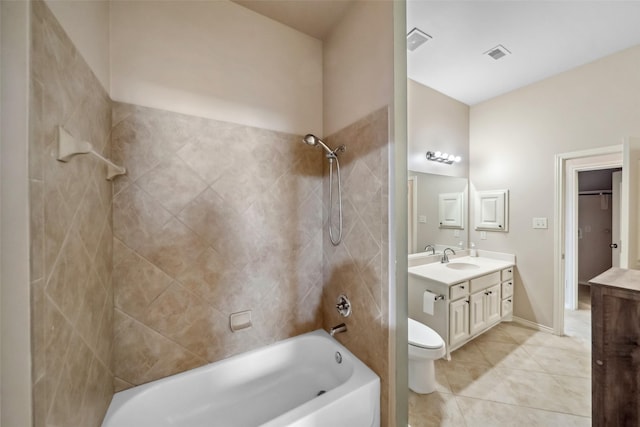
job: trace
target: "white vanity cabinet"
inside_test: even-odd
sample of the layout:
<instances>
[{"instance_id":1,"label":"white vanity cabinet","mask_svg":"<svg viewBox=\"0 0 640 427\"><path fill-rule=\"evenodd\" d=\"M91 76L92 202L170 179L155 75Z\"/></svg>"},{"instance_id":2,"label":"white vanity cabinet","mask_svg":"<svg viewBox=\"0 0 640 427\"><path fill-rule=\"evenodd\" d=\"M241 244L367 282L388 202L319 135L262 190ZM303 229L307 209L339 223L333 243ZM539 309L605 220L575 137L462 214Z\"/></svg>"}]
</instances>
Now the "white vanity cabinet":
<instances>
[{"instance_id":1,"label":"white vanity cabinet","mask_svg":"<svg viewBox=\"0 0 640 427\"><path fill-rule=\"evenodd\" d=\"M409 268L409 316L414 319L429 326L441 336L446 344L448 354L491 327L503 320L511 320L513 296L513 263L496 261L487 263L473 273L466 273L469 279L452 282L437 274L443 269L454 270L445 264L426 267ZM432 315L423 311L423 295L426 290L439 296L435 302ZM463 278L464 274L460 272L455 277ZM447 273L445 277L451 277L451 273ZM480 263L477 259L472 261Z\"/></svg>"}]
</instances>

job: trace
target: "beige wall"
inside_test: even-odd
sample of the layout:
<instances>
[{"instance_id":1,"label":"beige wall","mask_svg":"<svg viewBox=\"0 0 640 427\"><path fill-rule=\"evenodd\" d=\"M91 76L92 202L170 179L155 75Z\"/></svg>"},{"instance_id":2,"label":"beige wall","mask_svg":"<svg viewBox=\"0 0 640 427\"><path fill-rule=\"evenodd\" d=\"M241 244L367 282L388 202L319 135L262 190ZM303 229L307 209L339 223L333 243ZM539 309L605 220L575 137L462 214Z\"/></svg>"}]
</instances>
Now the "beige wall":
<instances>
[{"instance_id":1,"label":"beige wall","mask_svg":"<svg viewBox=\"0 0 640 427\"><path fill-rule=\"evenodd\" d=\"M420 172L459 177L468 177L469 153L469 106L409 79L408 84L408 139L409 153L418 153L408 157L408 169ZM448 165L426 160L426 151L454 153L462 158L461 162Z\"/></svg>"},{"instance_id":2,"label":"beige wall","mask_svg":"<svg viewBox=\"0 0 640 427\"><path fill-rule=\"evenodd\" d=\"M341 155L344 214L343 242L337 247L332 245L328 236L328 162L324 162L324 273L323 311L325 330L345 320L349 331L337 337L342 342L381 377L381 417L383 426L393 425L395 399L388 394L395 377L395 364L389 361L389 352L394 351L391 341L394 323L390 320L389 293L393 285L389 278L389 240L390 136L393 131L389 112L393 104L393 2L355 2L324 42L324 130L331 146L346 145L347 151ZM340 292L345 292L354 306L354 314L348 319L340 318L335 309L335 301Z\"/></svg>"},{"instance_id":3,"label":"beige wall","mask_svg":"<svg viewBox=\"0 0 640 427\"><path fill-rule=\"evenodd\" d=\"M378 109L393 104L393 2L385 1L358 1L353 4L339 23L325 39L323 49L323 87L324 135L331 135Z\"/></svg>"},{"instance_id":4,"label":"beige wall","mask_svg":"<svg viewBox=\"0 0 640 427\"><path fill-rule=\"evenodd\" d=\"M322 45L320 41L253 12L231 1L116 1L111 3L111 92L113 100L128 103L263 128L298 134L322 132Z\"/></svg>"},{"instance_id":5,"label":"beige wall","mask_svg":"<svg viewBox=\"0 0 640 427\"><path fill-rule=\"evenodd\" d=\"M470 240L476 242L478 248L514 253L517 257L517 271L514 308L514 315L550 327L553 319L553 276L554 154L618 144L622 142L622 137L640 135L640 104L637 99L640 88L640 47L635 47L472 107L470 117L470 177L472 190L489 190L506 188L510 190L510 228L508 233L487 233L487 240L480 240L479 233L472 230ZM548 217L550 227L546 230L532 230L532 217ZM473 219L473 208L469 213Z\"/></svg>"},{"instance_id":6,"label":"beige wall","mask_svg":"<svg viewBox=\"0 0 640 427\"><path fill-rule=\"evenodd\" d=\"M54 17L43 2L36 1L32 3L31 26L30 136L29 157L31 240L31 281L33 413L35 426L64 425L99 426L112 396L113 290L111 283L112 242L111 219L111 184L106 179L106 167L91 156L77 156L67 163L57 161L57 126L62 125L75 137L91 142L96 150L106 156L110 155L111 104L108 95Z\"/></svg>"},{"instance_id":7,"label":"beige wall","mask_svg":"<svg viewBox=\"0 0 640 427\"><path fill-rule=\"evenodd\" d=\"M300 142L299 136L125 104L115 103L114 108L113 159L127 167L128 175L116 179L114 202L115 370L118 390L157 379L321 327L322 264L322 153ZM253 328L233 333L229 327L229 315L251 309Z\"/></svg>"},{"instance_id":8,"label":"beige wall","mask_svg":"<svg viewBox=\"0 0 640 427\"><path fill-rule=\"evenodd\" d=\"M45 0L50 9L90 68L106 90L110 90L109 33L110 29L109 9L110 0Z\"/></svg>"}]
</instances>

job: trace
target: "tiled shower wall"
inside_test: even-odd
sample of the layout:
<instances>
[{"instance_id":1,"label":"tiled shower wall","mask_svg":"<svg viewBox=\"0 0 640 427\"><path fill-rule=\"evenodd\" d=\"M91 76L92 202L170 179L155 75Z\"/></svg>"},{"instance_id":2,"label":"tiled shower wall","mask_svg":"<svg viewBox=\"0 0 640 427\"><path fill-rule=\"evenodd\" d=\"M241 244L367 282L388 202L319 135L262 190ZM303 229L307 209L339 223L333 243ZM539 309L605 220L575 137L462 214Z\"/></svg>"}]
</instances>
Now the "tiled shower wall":
<instances>
[{"instance_id":1,"label":"tiled shower wall","mask_svg":"<svg viewBox=\"0 0 640 427\"><path fill-rule=\"evenodd\" d=\"M388 109L384 107L327 138L331 147L346 145L346 151L339 155L341 170L343 198L343 239L340 245L334 247L329 239L327 224L324 229L323 245L324 257L324 284L323 305L325 330L344 321L349 329L346 333L339 334L335 337L381 377L381 422L383 426L388 425L388 409L390 376L388 363L389 329L388 299L389 293L388 262L388 238L389 138ZM335 308L336 299L342 293L346 294L353 306L353 315L345 319L338 314ZM324 184L325 223L328 219L329 167L325 161ZM334 204L334 229L337 229L337 204ZM337 194L336 178L334 174L334 194Z\"/></svg>"},{"instance_id":2,"label":"tiled shower wall","mask_svg":"<svg viewBox=\"0 0 640 427\"><path fill-rule=\"evenodd\" d=\"M114 271L115 335L114 364L117 390L144 383L321 327L322 262L322 153L301 143L298 136L114 102L112 141L114 159L127 168L127 175L116 179L114 186ZM253 327L233 333L229 326L229 314L251 309Z\"/></svg>"},{"instance_id":3,"label":"tiled shower wall","mask_svg":"<svg viewBox=\"0 0 640 427\"><path fill-rule=\"evenodd\" d=\"M99 426L112 396L113 292L111 284L112 256L111 206L112 198L111 185L106 179L106 167L91 156L77 156L67 163L57 161L57 126L62 125L75 137L93 143L96 150L106 156L110 155L111 102L107 94L44 3L35 0L31 5L31 63L29 160L31 228L31 262L32 366L34 426Z\"/></svg>"}]
</instances>

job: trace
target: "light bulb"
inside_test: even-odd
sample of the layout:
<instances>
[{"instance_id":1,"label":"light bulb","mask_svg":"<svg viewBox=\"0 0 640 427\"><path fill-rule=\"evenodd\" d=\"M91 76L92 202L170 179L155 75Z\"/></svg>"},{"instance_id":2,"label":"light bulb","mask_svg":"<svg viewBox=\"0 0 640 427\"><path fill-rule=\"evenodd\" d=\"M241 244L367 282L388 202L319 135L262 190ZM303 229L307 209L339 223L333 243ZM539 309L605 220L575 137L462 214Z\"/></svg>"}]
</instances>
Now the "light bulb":
<instances>
[{"instance_id":1,"label":"light bulb","mask_svg":"<svg viewBox=\"0 0 640 427\"><path fill-rule=\"evenodd\" d=\"M448 156L448 160L450 161L454 161L455 157L453 154L451 154Z\"/></svg>"},{"instance_id":2,"label":"light bulb","mask_svg":"<svg viewBox=\"0 0 640 427\"><path fill-rule=\"evenodd\" d=\"M441 157L441 153L440 151L436 151L434 154L435 157L437 158Z\"/></svg>"},{"instance_id":3,"label":"light bulb","mask_svg":"<svg viewBox=\"0 0 640 427\"><path fill-rule=\"evenodd\" d=\"M455 162L459 162L461 161L461 157L460 156L456 156L454 160Z\"/></svg>"},{"instance_id":4,"label":"light bulb","mask_svg":"<svg viewBox=\"0 0 640 427\"><path fill-rule=\"evenodd\" d=\"M439 156L443 159L444 159L448 158L448 154L446 153L442 153L442 156Z\"/></svg>"}]
</instances>

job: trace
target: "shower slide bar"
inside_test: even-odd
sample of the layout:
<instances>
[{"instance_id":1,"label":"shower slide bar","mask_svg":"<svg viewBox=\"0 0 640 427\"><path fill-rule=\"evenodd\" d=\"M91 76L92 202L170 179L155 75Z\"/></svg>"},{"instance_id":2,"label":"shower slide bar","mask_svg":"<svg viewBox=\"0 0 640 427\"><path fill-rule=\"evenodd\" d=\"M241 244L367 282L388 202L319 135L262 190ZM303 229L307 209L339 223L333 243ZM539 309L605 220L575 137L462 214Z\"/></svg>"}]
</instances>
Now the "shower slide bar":
<instances>
[{"instance_id":1,"label":"shower slide bar","mask_svg":"<svg viewBox=\"0 0 640 427\"><path fill-rule=\"evenodd\" d=\"M113 163L112 161L104 157L94 150L91 143L84 141L79 141L69 134L62 126L58 126L58 155L57 160L63 162L67 162L74 156L78 154L91 154L107 164L107 180L111 181L115 176L126 174L126 169Z\"/></svg>"}]
</instances>

